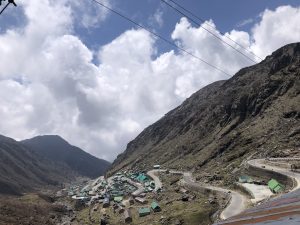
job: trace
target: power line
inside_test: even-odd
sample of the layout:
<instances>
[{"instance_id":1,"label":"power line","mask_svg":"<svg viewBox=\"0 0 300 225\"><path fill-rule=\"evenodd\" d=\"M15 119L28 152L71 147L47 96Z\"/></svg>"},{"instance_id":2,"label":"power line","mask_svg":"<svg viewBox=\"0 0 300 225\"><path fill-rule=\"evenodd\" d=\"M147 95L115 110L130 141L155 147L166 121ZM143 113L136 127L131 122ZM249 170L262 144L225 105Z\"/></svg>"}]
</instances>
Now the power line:
<instances>
[{"instance_id":1,"label":"power line","mask_svg":"<svg viewBox=\"0 0 300 225\"><path fill-rule=\"evenodd\" d=\"M215 34L211 31L206 28L192 18L181 11L175 7L165 0L160 0L170 7L176 11L180 14L184 16L197 25L209 33L220 41L224 43L239 53L244 56L251 61L255 63L257 63L256 61L251 58L247 55L242 52L227 42L225 41L217 35Z\"/></svg>"},{"instance_id":2,"label":"power line","mask_svg":"<svg viewBox=\"0 0 300 225\"><path fill-rule=\"evenodd\" d=\"M175 5L191 15L207 25L208 26L214 29L215 30L216 30L214 26L213 26L207 22L206 21L206 20L196 15L191 11L187 9L178 3L173 0L168 0L171 2ZM237 45L242 48L249 53L258 58L261 60L263 60L263 59L252 51L247 49L247 48L242 45L228 36L224 33L220 31L219 30L220 34L221 34L233 42Z\"/></svg>"},{"instance_id":3,"label":"power line","mask_svg":"<svg viewBox=\"0 0 300 225\"><path fill-rule=\"evenodd\" d=\"M16 8L17 4L13 1L15 0L8 0L8 2L5 6L0 12L0 16L4 11L9 5L9 4L13 4ZM4 0L0 0L0 5L2 5L2 1L6 1Z\"/></svg>"},{"instance_id":4,"label":"power line","mask_svg":"<svg viewBox=\"0 0 300 225\"><path fill-rule=\"evenodd\" d=\"M126 20L132 23L142 29L145 30L151 34L162 40L170 45L191 56L213 68L218 71L223 73L230 77L232 76L232 75L228 73L216 66L215 66L212 64L199 57L187 50L177 45L160 35L138 23L128 17L117 11L102 3L97 0L90 0L98 4L104 8L116 14Z\"/></svg>"}]
</instances>

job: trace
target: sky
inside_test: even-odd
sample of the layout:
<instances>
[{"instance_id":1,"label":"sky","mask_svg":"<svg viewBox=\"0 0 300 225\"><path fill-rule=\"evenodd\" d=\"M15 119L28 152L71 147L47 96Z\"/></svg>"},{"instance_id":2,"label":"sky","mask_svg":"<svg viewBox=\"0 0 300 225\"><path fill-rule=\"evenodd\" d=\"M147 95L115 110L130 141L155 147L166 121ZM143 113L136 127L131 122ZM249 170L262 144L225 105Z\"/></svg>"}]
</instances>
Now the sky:
<instances>
[{"instance_id":1,"label":"sky","mask_svg":"<svg viewBox=\"0 0 300 225\"><path fill-rule=\"evenodd\" d=\"M111 161L120 153L124 151L128 142L135 138L141 131L180 104L193 93L214 81L228 79L240 69L254 63L204 30L203 27L258 62L259 58L253 58L249 51L263 58L285 44L300 41L300 2L295 0L250 0L238 1L234 0L220 1L174 0L206 21L195 24L158 0L98 0L102 3L118 11L196 56L196 58L178 50L156 37L103 8L91 0L37 0L17 1L18 7L9 6L0 17L0 134L20 140L30 138L37 135L56 134L61 136L71 143L98 157ZM227 75L201 62L200 58L225 71Z\"/></svg>"}]
</instances>

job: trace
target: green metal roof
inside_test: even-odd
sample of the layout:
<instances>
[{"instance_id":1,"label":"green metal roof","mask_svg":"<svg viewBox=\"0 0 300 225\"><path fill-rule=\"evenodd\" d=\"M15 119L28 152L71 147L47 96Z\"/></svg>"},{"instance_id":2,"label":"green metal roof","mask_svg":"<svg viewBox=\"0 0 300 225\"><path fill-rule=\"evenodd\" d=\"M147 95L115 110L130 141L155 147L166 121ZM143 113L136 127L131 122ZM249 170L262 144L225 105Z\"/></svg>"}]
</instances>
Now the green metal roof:
<instances>
[{"instance_id":1,"label":"green metal roof","mask_svg":"<svg viewBox=\"0 0 300 225\"><path fill-rule=\"evenodd\" d=\"M146 176L143 174L138 174L140 175L136 178L140 181L146 181L148 179L147 176Z\"/></svg>"},{"instance_id":2,"label":"green metal roof","mask_svg":"<svg viewBox=\"0 0 300 225\"><path fill-rule=\"evenodd\" d=\"M281 192L284 190L284 186L277 181L278 180L272 179L268 182L268 186L271 190L272 191L276 193Z\"/></svg>"},{"instance_id":3,"label":"green metal roof","mask_svg":"<svg viewBox=\"0 0 300 225\"><path fill-rule=\"evenodd\" d=\"M283 191L285 189L280 185L279 185L274 188L274 192L278 193Z\"/></svg>"},{"instance_id":4,"label":"green metal roof","mask_svg":"<svg viewBox=\"0 0 300 225\"><path fill-rule=\"evenodd\" d=\"M157 209L160 208L160 207L157 202L153 201L151 204L151 208L153 209Z\"/></svg>"},{"instance_id":5,"label":"green metal roof","mask_svg":"<svg viewBox=\"0 0 300 225\"><path fill-rule=\"evenodd\" d=\"M140 216L149 215L151 212L150 208L139 208L139 210L138 211Z\"/></svg>"},{"instance_id":6,"label":"green metal roof","mask_svg":"<svg viewBox=\"0 0 300 225\"><path fill-rule=\"evenodd\" d=\"M239 182L242 183L252 183L253 181L253 179L248 176L244 175L243 175L239 177Z\"/></svg>"},{"instance_id":7,"label":"green metal roof","mask_svg":"<svg viewBox=\"0 0 300 225\"><path fill-rule=\"evenodd\" d=\"M123 201L123 197L121 196L116 196L118 197L114 197L114 201L116 202L120 202Z\"/></svg>"},{"instance_id":8,"label":"green metal roof","mask_svg":"<svg viewBox=\"0 0 300 225\"><path fill-rule=\"evenodd\" d=\"M272 179L268 182L268 186L272 191L275 187L276 189L276 186L280 185L279 184L277 180L273 179Z\"/></svg>"}]
</instances>

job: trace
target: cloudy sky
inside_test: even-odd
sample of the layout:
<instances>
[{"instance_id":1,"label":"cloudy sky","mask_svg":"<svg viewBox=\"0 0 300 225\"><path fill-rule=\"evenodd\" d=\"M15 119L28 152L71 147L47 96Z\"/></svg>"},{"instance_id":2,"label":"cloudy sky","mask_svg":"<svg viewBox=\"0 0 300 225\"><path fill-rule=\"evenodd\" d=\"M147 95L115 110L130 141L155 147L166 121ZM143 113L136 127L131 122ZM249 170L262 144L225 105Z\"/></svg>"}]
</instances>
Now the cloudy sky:
<instances>
[{"instance_id":1,"label":"cloudy sky","mask_svg":"<svg viewBox=\"0 0 300 225\"><path fill-rule=\"evenodd\" d=\"M97 156L111 161L125 149L127 143L146 127L161 117L203 86L220 79L229 79L228 75L215 70L197 59L177 50L114 14L107 11L90 0L33 0L17 1L18 7L9 6L0 17L0 133L19 140L43 134L58 134L70 142ZM206 20L203 26L240 50L245 51L230 40L231 39L263 58L284 44L300 41L300 1L292 0L279 1L255 0L236 1L232 0L222 1L175 0ZM229 74L234 74L241 68L254 63L249 60L218 40L203 29L184 18L158 0L98 0L121 12L151 30L160 34L193 54L222 69Z\"/></svg>"}]
</instances>

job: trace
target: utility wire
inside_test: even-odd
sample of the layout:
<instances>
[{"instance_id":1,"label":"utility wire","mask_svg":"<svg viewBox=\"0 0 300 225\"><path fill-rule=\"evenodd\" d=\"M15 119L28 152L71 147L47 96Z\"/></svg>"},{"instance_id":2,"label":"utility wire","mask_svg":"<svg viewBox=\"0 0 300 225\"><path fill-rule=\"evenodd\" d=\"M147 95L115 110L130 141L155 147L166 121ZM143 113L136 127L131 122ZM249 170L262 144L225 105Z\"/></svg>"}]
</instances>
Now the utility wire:
<instances>
[{"instance_id":1,"label":"utility wire","mask_svg":"<svg viewBox=\"0 0 300 225\"><path fill-rule=\"evenodd\" d=\"M222 39L222 38L215 34L211 31L203 26L192 18L175 7L171 4L165 0L160 0L170 7L176 11L180 14L184 16L194 23L198 26L200 27L212 35L216 38L230 47L239 53L244 56L251 61L255 63L257 63L258 62L254 60L247 55L242 52L227 42Z\"/></svg>"},{"instance_id":2,"label":"utility wire","mask_svg":"<svg viewBox=\"0 0 300 225\"><path fill-rule=\"evenodd\" d=\"M191 56L204 63L218 71L223 73L230 77L233 76L216 66L210 63L199 57L187 50L181 47L160 35L142 25L119 12L102 3L97 0L90 0L92 1L106 9L116 14L126 20L132 23L142 29L148 32L154 36L162 40L170 45Z\"/></svg>"},{"instance_id":3,"label":"utility wire","mask_svg":"<svg viewBox=\"0 0 300 225\"><path fill-rule=\"evenodd\" d=\"M10 3L7 3L4 8L0 11L0 16L8 6Z\"/></svg>"},{"instance_id":4,"label":"utility wire","mask_svg":"<svg viewBox=\"0 0 300 225\"><path fill-rule=\"evenodd\" d=\"M210 24L204 19L196 15L191 11L187 9L178 3L173 0L168 0L171 2L175 5L191 15L199 20L203 23L204 23L208 26L215 30L216 30L215 27ZM231 38L224 33L220 31L219 30L220 34L221 34L230 40L237 45L242 48L249 53L261 60L263 60L263 59L252 51L248 49Z\"/></svg>"}]
</instances>

